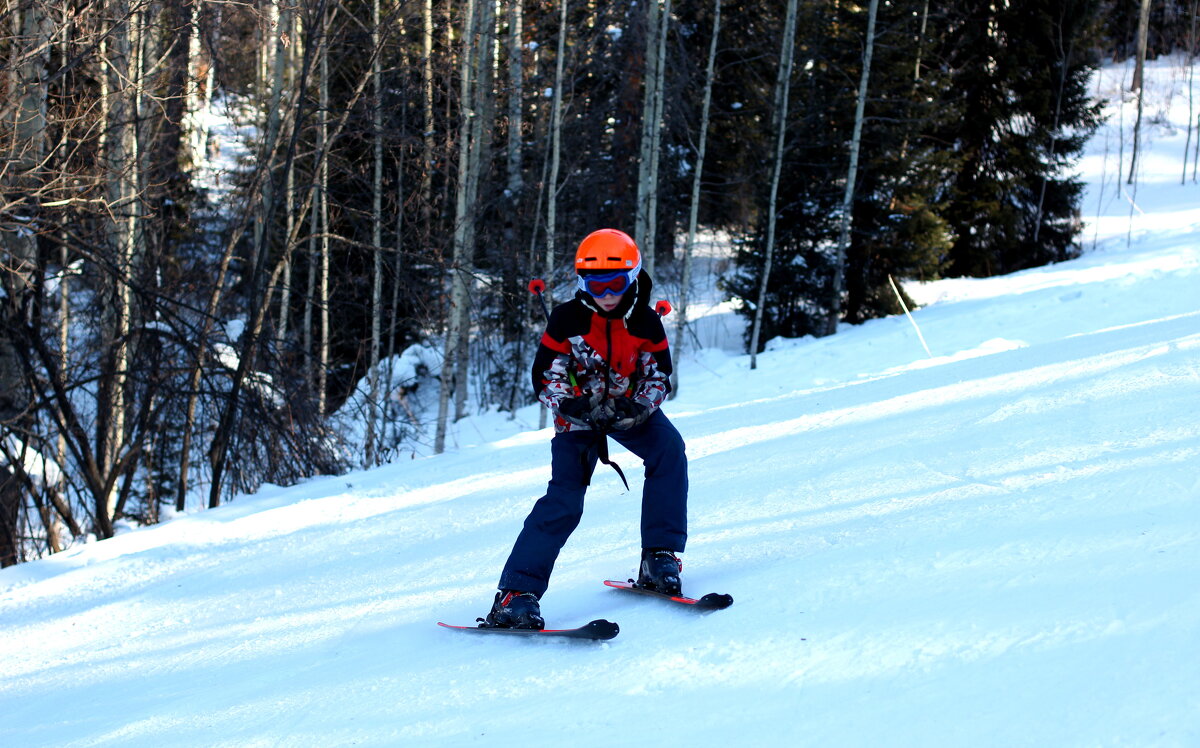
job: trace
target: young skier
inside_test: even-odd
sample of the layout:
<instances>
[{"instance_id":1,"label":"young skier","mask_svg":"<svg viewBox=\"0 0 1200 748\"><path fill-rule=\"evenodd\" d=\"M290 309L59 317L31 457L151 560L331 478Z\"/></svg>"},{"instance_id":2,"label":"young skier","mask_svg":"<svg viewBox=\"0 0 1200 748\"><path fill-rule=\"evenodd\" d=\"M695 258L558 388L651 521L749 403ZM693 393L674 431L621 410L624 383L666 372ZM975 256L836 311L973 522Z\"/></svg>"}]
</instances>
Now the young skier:
<instances>
[{"instance_id":1,"label":"young skier","mask_svg":"<svg viewBox=\"0 0 1200 748\"><path fill-rule=\"evenodd\" d=\"M638 585L676 595L681 593L679 554L686 542L687 461L682 436L659 408L667 396L672 365L663 323L649 305L652 281L642 267L641 253L631 237L615 229L600 229L583 238L575 257L578 291L573 299L553 309L532 366L533 387L540 401L554 412L556 433L551 442L552 476L545 495L535 503L504 567L488 622L493 626L534 629L545 628L539 604L559 552L580 521L586 489L598 459L607 462L607 437L611 437L644 461L645 477L641 510L641 560Z\"/></svg>"}]
</instances>

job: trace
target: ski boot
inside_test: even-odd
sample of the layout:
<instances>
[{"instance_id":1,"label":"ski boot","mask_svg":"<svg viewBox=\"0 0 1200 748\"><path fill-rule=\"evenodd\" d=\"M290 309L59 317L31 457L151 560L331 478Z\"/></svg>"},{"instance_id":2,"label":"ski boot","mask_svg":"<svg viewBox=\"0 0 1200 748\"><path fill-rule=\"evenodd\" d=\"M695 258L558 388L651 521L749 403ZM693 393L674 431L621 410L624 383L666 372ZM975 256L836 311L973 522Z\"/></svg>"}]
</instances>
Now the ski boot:
<instances>
[{"instance_id":1,"label":"ski boot","mask_svg":"<svg viewBox=\"0 0 1200 748\"><path fill-rule=\"evenodd\" d=\"M682 594L681 587L680 573L682 569L682 563L672 551L665 549L643 549L639 575L636 586L642 588L678 597Z\"/></svg>"},{"instance_id":2,"label":"ski boot","mask_svg":"<svg viewBox=\"0 0 1200 748\"><path fill-rule=\"evenodd\" d=\"M485 619L488 625L501 628L531 629L544 630L544 621L540 613L539 599L534 593L509 590L502 590L497 593L491 610Z\"/></svg>"}]
</instances>

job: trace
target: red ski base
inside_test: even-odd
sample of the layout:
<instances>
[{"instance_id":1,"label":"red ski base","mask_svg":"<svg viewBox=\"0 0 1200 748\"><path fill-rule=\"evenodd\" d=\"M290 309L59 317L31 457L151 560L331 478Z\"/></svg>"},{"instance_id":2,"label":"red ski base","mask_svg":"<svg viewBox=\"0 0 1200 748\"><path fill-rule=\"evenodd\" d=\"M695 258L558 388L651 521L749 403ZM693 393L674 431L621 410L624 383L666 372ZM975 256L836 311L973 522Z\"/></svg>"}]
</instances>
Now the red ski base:
<instances>
[{"instance_id":1,"label":"red ski base","mask_svg":"<svg viewBox=\"0 0 1200 748\"><path fill-rule=\"evenodd\" d=\"M554 637L598 641L613 639L619 632L619 627L616 623L598 618L581 627L569 629L518 629L490 626L483 624L472 626L461 626L438 622L439 626L452 630L472 633L495 634L514 636L537 637Z\"/></svg>"},{"instance_id":2,"label":"red ski base","mask_svg":"<svg viewBox=\"0 0 1200 748\"><path fill-rule=\"evenodd\" d=\"M710 611L723 609L733 605L732 595L716 593L709 593L698 599L681 596L674 596L664 593L638 587L632 579L625 582L611 580L605 580L604 584L613 588L650 596L689 606L693 609L699 611Z\"/></svg>"}]
</instances>

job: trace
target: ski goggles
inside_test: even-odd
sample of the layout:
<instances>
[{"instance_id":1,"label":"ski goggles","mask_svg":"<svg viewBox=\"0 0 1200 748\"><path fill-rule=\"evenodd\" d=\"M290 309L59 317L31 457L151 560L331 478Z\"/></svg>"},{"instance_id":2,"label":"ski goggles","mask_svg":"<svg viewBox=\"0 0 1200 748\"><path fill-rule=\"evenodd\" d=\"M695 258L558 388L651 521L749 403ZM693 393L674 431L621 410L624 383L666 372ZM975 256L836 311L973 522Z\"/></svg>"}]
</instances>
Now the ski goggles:
<instances>
[{"instance_id":1,"label":"ski goggles","mask_svg":"<svg viewBox=\"0 0 1200 748\"><path fill-rule=\"evenodd\" d=\"M579 289L598 299L607 295L620 295L626 292L636 279L638 268L626 270L619 270L603 274L585 275L578 276L577 281Z\"/></svg>"}]
</instances>

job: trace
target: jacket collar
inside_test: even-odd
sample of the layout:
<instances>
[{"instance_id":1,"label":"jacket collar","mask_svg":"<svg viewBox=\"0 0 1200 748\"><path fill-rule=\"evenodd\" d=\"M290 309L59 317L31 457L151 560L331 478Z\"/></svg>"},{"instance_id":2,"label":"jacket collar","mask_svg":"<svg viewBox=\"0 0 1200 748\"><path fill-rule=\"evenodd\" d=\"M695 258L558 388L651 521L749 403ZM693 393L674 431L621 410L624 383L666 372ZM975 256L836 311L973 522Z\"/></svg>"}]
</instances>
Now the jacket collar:
<instances>
[{"instance_id":1,"label":"jacket collar","mask_svg":"<svg viewBox=\"0 0 1200 748\"><path fill-rule=\"evenodd\" d=\"M643 269L639 273L633 284L623 297L619 305L610 311L604 311L597 305L595 299L583 291L577 291L576 296L587 308L602 317L610 319L627 319L635 308L642 305L649 306L649 298L653 284L647 272Z\"/></svg>"}]
</instances>

